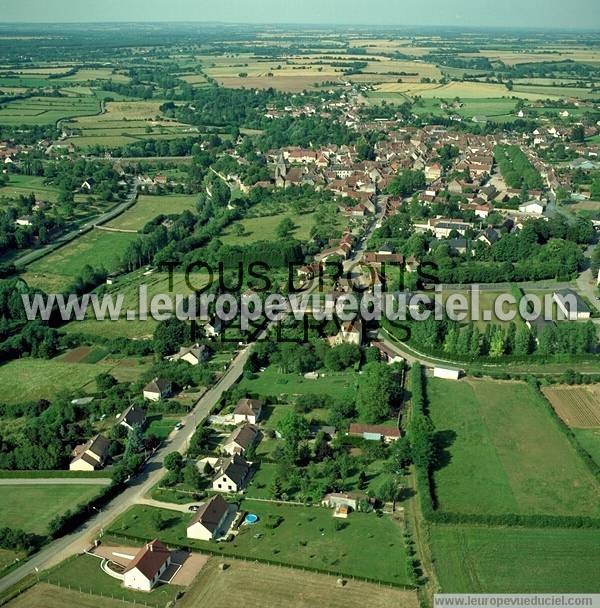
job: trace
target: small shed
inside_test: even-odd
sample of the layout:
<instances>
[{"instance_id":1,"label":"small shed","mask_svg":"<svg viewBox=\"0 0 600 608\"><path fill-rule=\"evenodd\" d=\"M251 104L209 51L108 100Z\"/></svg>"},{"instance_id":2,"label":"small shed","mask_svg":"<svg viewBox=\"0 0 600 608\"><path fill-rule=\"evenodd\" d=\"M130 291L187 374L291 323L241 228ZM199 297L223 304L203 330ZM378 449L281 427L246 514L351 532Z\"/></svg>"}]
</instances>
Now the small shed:
<instances>
[{"instance_id":1,"label":"small shed","mask_svg":"<svg viewBox=\"0 0 600 608\"><path fill-rule=\"evenodd\" d=\"M436 378L452 380L459 380L464 371L456 368L437 366L434 369L434 377Z\"/></svg>"}]
</instances>

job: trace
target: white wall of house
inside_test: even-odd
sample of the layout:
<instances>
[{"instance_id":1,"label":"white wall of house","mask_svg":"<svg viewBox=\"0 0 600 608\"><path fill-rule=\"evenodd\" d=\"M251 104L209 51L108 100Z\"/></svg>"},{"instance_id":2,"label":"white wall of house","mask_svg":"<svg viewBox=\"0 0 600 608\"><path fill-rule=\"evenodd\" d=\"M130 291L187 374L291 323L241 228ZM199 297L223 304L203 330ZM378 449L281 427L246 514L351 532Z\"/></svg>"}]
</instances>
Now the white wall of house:
<instances>
[{"instance_id":1,"label":"white wall of house","mask_svg":"<svg viewBox=\"0 0 600 608\"><path fill-rule=\"evenodd\" d=\"M160 394L148 391L143 391L143 398L151 401L159 401L161 397Z\"/></svg>"},{"instance_id":2,"label":"white wall of house","mask_svg":"<svg viewBox=\"0 0 600 608\"><path fill-rule=\"evenodd\" d=\"M129 571L124 574L123 585L128 588L147 592L151 591L154 583L143 574L136 568L132 569L134 570Z\"/></svg>"},{"instance_id":3,"label":"white wall of house","mask_svg":"<svg viewBox=\"0 0 600 608\"><path fill-rule=\"evenodd\" d=\"M79 458L70 463L69 468L70 471L81 471L90 472L95 470L95 467L84 460Z\"/></svg>"},{"instance_id":4,"label":"white wall of house","mask_svg":"<svg viewBox=\"0 0 600 608\"><path fill-rule=\"evenodd\" d=\"M250 415L234 414L233 418L235 423L238 424L246 422L253 424L256 424L258 418L254 415Z\"/></svg>"},{"instance_id":5,"label":"white wall of house","mask_svg":"<svg viewBox=\"0 0 600 608\"><path fill-rule=\"evenodd\" d=\"M213 538L212 532L205 527L200 522L196 522L187 528L187 537L193 539L208 541Z\"/></svg>"},{"instance_id":6,"label":"white wall of house","mask_svg":"<svg viewBox=\"0 0 600 608\"><path fill-rule=\"evenodd\" d=\"M228 477L224 475L220 475L220 476L213 480L213 490L220 492L238 492L238 487L236 483Z\"/></svg>"}]
</instances>

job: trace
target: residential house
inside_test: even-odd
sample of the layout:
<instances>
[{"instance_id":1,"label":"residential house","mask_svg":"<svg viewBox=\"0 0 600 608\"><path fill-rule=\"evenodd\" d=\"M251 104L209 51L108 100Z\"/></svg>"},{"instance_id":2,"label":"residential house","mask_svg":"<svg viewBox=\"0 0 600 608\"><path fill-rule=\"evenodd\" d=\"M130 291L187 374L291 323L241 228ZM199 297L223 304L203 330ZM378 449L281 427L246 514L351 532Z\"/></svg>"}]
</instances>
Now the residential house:
<instances>
[{"instance_id":1,"label":"residential house","mask_svg":"<svg viewBox=\"0 0 600 608\"><path fill-rule=\"evenodd\" d=\"M152 401L157 401L168 398L172 395L172 383L168 380L160 378L155 378L143 388L143 398Z\"/></svg>"},{"instance_id":2,"label":"residential house","mask_svg":"<svg viewBox=\"0 0 600 608\"><path fill-rule=\"evenodd\" d=\"M131 431L136 426L144 426L146 421L146 412L141 408L139 406L131 405L125 411L118 419L118 423ZM144 398L149 398L144 394ZM147 391L144 388L144 393ZM158 399L151 399L152 400L160 400Z\"/></svg>"},{"instance_id":3,"label":"residential house","mask_svg":"<svg viewBox=\"0 0 600 608\"><path fill-rule=\"evenodd\" d=\"M541 216L544 212L545 207L542 203L536 200L532 200L523 204L519 205L519 212L530 215Z\"/></svg>"},{"instance_id":4,"label":"residential house","mask_svg":"<svg viewBox=\"0 0 600 608\"><path fill-rule=\"evenodd\" d=\"M69 465L69 470L74 471L92 471L103 468L108 458L108 452L110 444L108 440L99 433L85 444L76 447L73 451L74 458Z\"/></svg>"},{"instance_id":5,"label":"residential house","mask_svg":"<svg viewBox=\"0 0 600 608\"><path fill-rule=\"evenodd\" d=\"M376 341L371 342L371 346L379 351L381 360L390 364L403 362L405 360L401 356L394 351L388 346L385 343Z\"/></svg>"},{"instance_id":6,"label":"residential house","mask_svg":"<svg viewBox=\"0 0 600 608\"><path fill-rule=\"evenodd\" d=\"M353 321L347 321L342 324L340 330L336 336L332 340L333 345L352 344L359 346L363 343L363 327L361 318L357 318Z\"/></svg>"},{"instance_id":7,"label":"residential house","mask_svg":"<svg viewBox=\"0 0 600 608\"><path fill-rule=\"evenodd\" d=\"M238 492L244 489L251 475L251 464L247 462L240 456L235 455L223 459L219 459L215 465L215 473L212 483L212 490L220 492Z\"/></svg>"},{"instance_id":8,"label":"residential house","mask_svg":"<svg viewBox=\"0 0 600 608\"><path fill-rule=\"evenodd\" d=\"M187 537L192 539L203 540L207 541L216 539L226 534L229 527L229 523L237 511L237 505L226 502L220 495L216 495L206 502L198 511L192 519L187 527Z\"/></svg>"},{"instance_id":9,"label":"residential house","mask_svg":"<svg viewBox=\"0 0 600 608\"><path fill-rule=\"evenodd\" d=\"M195 344L195 345L187 347L181 347L178 353L170 357L170 361L184 361L194 366L208 359L210 355L209 349L204 345Z\"/></svg>"},{"instance_id":10,"label":"residential house","mask_svg":"<svg viewBox=\"0 0 600 608\"><path fill-rule=\"evenodd\" d=\"M232 456L235 455L243 455L252 447L257 444L260 439L261 435L259 428L252 424L246 424L234 430L228 437L223 446L223 451Z\"/></svg>"},{"instance_id":11,"label":"residential house","mask_svg":"<svg viewBox=\"0 0 600 608\"><path fill-rule=\"evenodd\" d=\"M426 165L424 171L426 180L430 183L441 178L442 172L442 168L440 164L436 162L436 163Z\"/></svg>"},{"instance_id":12,"label":"residential house","mask_svg":"<svg viewBox=\"0 0 600 608\"><path fill-rule=\"evenodd\" d=\"M206 336L210 338L218 337L222 333L223 329L223 323L219 317L215 317L205 324L203 329Z\"/></svg>"},{"instance_id":13,"label":"residential house","mask_svg":"<svg viewBox=\"0 0 600 608\"><path fill-rule=\"evenodd\" d=\"M592 316L589 308L582 298L576 292L571 289L564 289L558 291L553 294L553 299L556 303L559 309L568 320L572 321L587 320Z\"/></svg>"},{"instance_id":14,"label":"residential house","mask_svg":"<svg viewBox=\"0 0 600 608\"><path fill-rule=\"evenodd\" d=\"M256 424L260 419L262 412L263 402L260 400L244 398L239 401L236 406L233 413L233 417L236 424L246 422L253 424Z\"/></svg>"},{"instance_id":15,"label":"residential house","mask_svg":"<svg viewBox=\"0 0 600 608\"><path fill-rule=\"evenodd\" d=\"M123 573L123 583L124 587L140 591L150 592L155 585L159 582L161 576L170 565L172 557L171 553L165 545L156 539L143 546L126 568Z\"/></svg>"},{"instance_id":16,"label":"residential house","mask_svg":"<svg viewBox=\"0 0 600 608\"><path fill-rule=\"evenodd\" d=\"M490 246L496 242L500 239L500 233L493 228L489 227L482 231L476 236L475 240L482 242L489 246Z\"/></svg>"},{"instance_id":17,"label":"residential house","mask_svg":"<svg viewBox=\"0 0 600 608\"><path fill-rule=\"evenodd\" d=\"M80 187L80 190L84 191L82 190L92 191L96 183L95 179L93 178L89 178L82 183Z\"/></svg>"}]
</instances>

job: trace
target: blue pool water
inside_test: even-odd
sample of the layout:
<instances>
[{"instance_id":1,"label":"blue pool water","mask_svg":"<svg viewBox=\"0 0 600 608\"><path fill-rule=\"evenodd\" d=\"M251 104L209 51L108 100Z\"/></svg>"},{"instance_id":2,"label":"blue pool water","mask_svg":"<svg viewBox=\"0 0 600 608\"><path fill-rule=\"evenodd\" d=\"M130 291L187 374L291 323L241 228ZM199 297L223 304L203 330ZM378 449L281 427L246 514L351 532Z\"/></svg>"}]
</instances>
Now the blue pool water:
<instances>
[{"instance_id":1,"label":"blue pool water","mask_svg":"<svg viewBox=\"0 0 600 608\"><path fill-rule=\"evenodd\" d=\"M248 524L253 524L257 522L258 520L258 516L254 514L247 514L245 518L245 523Z\"/></svg>"}]
</instances>

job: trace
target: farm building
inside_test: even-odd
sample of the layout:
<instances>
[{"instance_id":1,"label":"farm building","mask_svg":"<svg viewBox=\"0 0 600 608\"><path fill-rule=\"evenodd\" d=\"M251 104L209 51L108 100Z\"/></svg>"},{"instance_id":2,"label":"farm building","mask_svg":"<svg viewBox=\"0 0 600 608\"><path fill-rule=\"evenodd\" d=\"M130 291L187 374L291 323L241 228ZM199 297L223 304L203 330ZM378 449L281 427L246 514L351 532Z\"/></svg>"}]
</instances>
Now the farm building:
<instances>
[{"instance_id":1,"label":"farm building","mask_svg":"<svg viewBox=\"0 0 600 608\"><path fill-rule=\"evenodd\" d=\"M123 585L127 588L149 592L157 583L171 562L171 553L164 544L157 540L148 543L139 551L131 562L124 571Z\"/></svg>"},{"instance_id":2,"label":"farm building","mask_svg":"<svg viewBox=\"0 0 600 608\"><path fill-rule=\"evenodd\" d=\"M210 540L215 539L225 534L233 517L237 510L237 506L224 500L221 496L218 495L213 497L203 505L193 518L187 528L187 537L199 540Z\"/></svg>"},{"instance_id":3,"label":"farm building","mask_svg":"<svg viewBox=\"0 0 600 608\"><path fill-rule=\"evenodd\" d=\"M436 378L454 380L458 380L461 376L463 372L459 369L438 366L434 368L434 377Z\"/></svg>"},{"instance_id":4,"label":"farm building","mask_svg":"<svg viewBox=\"0 0 600 608\"><path fill-rule=\"evenodd\" d=\"M562 312L566 319L571 321L586 320L590 318L591 314L588 306L577 293L570 289L564 289L553 293L553 299L557 305L559 310Z\"/></svg>"},{"instance_id":5,"label":"farm building","mask_svg":"<svg viewBox=\"0 0 600 608\"><path fill-rule=\"evenodd\" d=\"M358 424L354 423L349 425L348 436L361 437L366 440L375 441L380 441L382 440L387 443L398 440L400 437L400 431L396 428L379 425Z\"/></svg>"}]
</instances>

